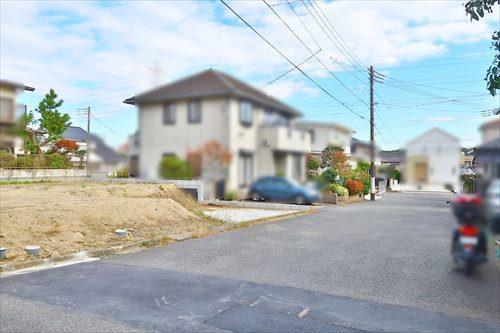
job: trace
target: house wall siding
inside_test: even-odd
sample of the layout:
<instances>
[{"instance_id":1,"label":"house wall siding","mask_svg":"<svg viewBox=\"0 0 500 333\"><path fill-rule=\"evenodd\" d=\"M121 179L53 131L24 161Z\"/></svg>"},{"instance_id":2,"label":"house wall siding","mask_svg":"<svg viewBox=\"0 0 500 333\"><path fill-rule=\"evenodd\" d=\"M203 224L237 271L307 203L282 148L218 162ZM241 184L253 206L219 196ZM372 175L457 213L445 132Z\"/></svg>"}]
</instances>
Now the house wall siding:
<instances>
[{"instance_id":1,"label":"house wall siding","mask_svg":"<svg viewBox=\"0 0 500 333\"><path fill-rule=\"evenodd\" d=\"M176 124L168 125L163 124L163 104L159 103L141 106L139 114L140 138L139 142L140 146L139 169L141 178L146 178L151 179L158 178L158 167L163 154L170 153L177 155L180 159L185 159L189 151L200 148L207 142L215 140L227 147L228 143L228 128L229 124L228 109L228 103L227 99L221 98L215 99L205 99L201 101L202 106L202 119L201 123L193 124L188 123L187 109L188 101L180 101L176 103Z\"/></svg>"}]
</instances>

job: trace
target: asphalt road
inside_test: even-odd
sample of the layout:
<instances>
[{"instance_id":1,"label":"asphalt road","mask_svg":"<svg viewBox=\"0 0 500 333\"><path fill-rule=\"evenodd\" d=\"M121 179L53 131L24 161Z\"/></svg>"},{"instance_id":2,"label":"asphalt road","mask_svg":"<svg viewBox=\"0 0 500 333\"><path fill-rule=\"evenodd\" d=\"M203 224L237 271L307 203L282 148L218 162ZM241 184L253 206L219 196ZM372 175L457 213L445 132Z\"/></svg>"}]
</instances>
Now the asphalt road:
<instances>
[{"instance_id":1,"label":"asphalt road","mask_svg":"<svg viewBox=\"0 0 500 333\"><path fill-rule=\"evenodd\" d=\"M455 224L446 201L451 197L445 194L387 194L380 201L323 208L316 214L256 226L130 254L111 257L104 260L0 279L0 331L13 331L231 331L247 332L264 331L316 331L320 332L351 331L407 331L500 332L500 273L494 266L494 256L469 279L455 270L449 256L451 231Z\"/></svg>"}]
</instances>

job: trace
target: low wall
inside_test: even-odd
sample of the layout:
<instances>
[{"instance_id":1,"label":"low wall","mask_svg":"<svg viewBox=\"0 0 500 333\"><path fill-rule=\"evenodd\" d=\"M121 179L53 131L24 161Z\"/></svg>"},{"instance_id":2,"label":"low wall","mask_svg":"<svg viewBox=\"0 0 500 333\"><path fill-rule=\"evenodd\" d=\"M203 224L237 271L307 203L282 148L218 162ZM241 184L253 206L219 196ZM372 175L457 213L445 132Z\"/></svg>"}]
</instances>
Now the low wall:
<instances>
[{"instance_id":1,"label":"low wall","mask_svg":"<svg viewBox=\"0 0 500 333\"><path fill-rule=\"evenodd\" d=\"M0 169L0 181L27 181L40 180L63 179L78 179L86 177L86 169L71 169Z\"/></svg>"}]
</instances>

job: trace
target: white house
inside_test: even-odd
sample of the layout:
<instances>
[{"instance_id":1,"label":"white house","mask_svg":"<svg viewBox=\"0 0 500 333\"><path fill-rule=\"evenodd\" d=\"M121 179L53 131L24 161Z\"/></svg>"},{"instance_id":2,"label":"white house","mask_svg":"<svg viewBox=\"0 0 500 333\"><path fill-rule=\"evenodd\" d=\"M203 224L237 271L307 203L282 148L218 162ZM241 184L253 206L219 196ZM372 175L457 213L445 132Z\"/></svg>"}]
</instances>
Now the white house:
<instances>
[{"instance_id":1,"label":"white house","mask_svg":"<svg viewBox=\"0 0 500 333\"><path fill-rule=\"evenodd\" d=\"M226 171L226 178L219 181L215 196L222 196L224 191L241 190L242 193L251 182L258 177L266 175L281 175L301 181L306 178L306 155L311 149L308 132L291 127L292 120L301 116L300 112L259 90L227 74L210 68L202 72L146 92L125 100L124 103L136 105L139 112L139 177L144 178L159 178L158 166L163 156L175 155L182 159L186 159L188 152L201 147L207 142L216 141L228 150L233 157Z\"/></svg>"},{"instance_id":2,"label":"white house","mask_svg":"<svg viewBox=\"0 0 500 333\"><path fill-rule=\"evenodd\" d=\"M311 146L311 153L314 155L318 155L329 145L334 145L343 147L346 154L350 156L351 148L351 142L353 133L355 133L352 129L336 123L332 123L311 121L300 120L295 123L295 127L306 131L310 134Z\"/></svg>"},{"instance_id":3,"label":"white house","mask_svg":"<svg viewBox=\"0 0 500 333\"><path fill-rule=\"evenodd\" d=\"M422 187L443 189L445 185L450 184L457 192L460 188L460 182L461 146L458 138L443 130L438 128L433 128L407 143L406 148L406 156L404 174L404 178L406 183Z\"/></svg>"}]
</instances>

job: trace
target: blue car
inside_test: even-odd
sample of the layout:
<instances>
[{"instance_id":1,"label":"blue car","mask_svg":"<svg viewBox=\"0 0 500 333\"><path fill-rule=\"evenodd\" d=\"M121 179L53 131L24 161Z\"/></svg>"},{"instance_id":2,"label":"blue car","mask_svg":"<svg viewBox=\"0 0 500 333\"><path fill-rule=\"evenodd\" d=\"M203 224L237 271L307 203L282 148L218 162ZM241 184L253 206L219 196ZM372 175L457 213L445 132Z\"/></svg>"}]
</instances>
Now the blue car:
<instances>
[{"instance_id":1,"label":"blue car","mask_svg":"<svg viewBox=\"0 0 500 333\"><path fill-rule=\"evenodd\" d=\"M266 176L259 179L252 184L249 191L251 199L254 201L269 200L274 200L288 202L294 202L298 204L309 204L316 201L320 198L319 192L312 188L306 188L294 181L286 178Z\"/></svg>"}]
</instances>

